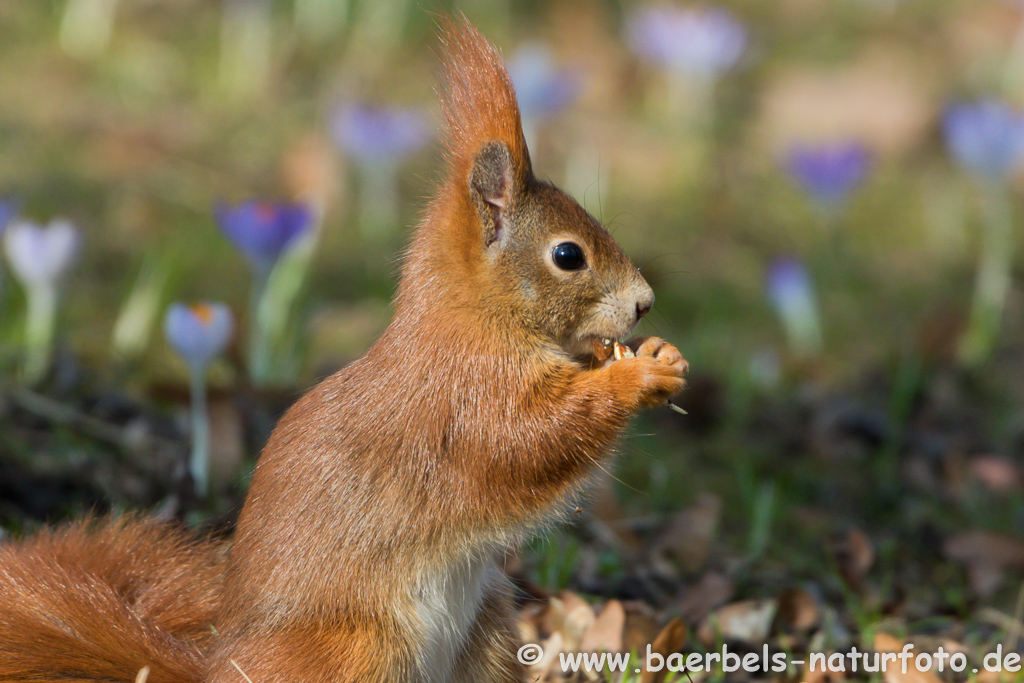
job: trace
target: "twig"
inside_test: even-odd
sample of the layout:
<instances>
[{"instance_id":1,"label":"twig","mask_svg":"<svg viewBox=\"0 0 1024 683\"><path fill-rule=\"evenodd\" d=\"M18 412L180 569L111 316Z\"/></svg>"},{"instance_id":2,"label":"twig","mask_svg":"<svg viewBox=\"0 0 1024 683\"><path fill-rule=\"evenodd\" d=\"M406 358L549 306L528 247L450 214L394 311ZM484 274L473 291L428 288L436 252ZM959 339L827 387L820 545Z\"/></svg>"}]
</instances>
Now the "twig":
<instances>
[{"instance_id":1,"label":"twig","mask_svg":"<svg viewBox=\"0 0 1024 683\"><path fill-rule=\"evenodd\" d=\"M1005 630L1008 635L1015 633L1020 633L1024 628L1024 624L1019 619L1004 613L994 608L988 607L980 610L978 615L980 619L993 625Z\"/></svg>"},{"instance_id":2,"label":"twig","mask_svg":"<svg viewBox=\"0 0 1024 683\"><path fill-rule=\"evenodd\" d=\"M125 429L88 415L71 406L61 403L37 393L23 389L11 392L11 401L21 409L46 419L54 423L69 427L99 440L127 450L134 450L132 442ZM169 439L150 434L146 436L155 445L178 448L180 444Z\"/></svg>"}]
</instances>

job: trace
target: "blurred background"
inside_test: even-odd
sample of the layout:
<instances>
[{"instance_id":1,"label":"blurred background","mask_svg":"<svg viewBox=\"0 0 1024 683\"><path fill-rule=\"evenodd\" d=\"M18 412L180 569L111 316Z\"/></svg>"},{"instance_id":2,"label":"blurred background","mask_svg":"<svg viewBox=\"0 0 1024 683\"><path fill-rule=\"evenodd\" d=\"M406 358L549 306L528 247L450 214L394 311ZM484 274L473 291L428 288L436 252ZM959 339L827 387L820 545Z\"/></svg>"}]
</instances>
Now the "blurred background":
<instances>
[{"instance_id":1,"label":"blurred background","mask_svg":"<svg viewBox=\"0 0 1024 683\"><path fill-rule=\"evenodd\" d=\"M1024 4L1007 0L725 0L705 4L599 0L467 0L458 6L502 51L516 85L535 168L605 223L652 284L658 301L639 332L671 339L691 363L690 387L679 401L687 416L660 409L643 416L624 443L614 473L566 527L510 559L510 570L534 596L569 588L593 596L637 601L696 628L731 604L756 623L758 604L772 603L762 639L799 631L780 616L816 609L800 637L840 647L879 625L982 649L998 641L1018 649L1024 600L1024 292L1021 282L1024 123ZM434 13L450 5L350 0L0 0L0 220L5 257L0 264L0 526L15 533L91 510L145 508L229 530L257 453L281 411L310 384L361 355L387 324L401 250L442 172L434 88L439 71Z\"/></svg>"}]
</instances>

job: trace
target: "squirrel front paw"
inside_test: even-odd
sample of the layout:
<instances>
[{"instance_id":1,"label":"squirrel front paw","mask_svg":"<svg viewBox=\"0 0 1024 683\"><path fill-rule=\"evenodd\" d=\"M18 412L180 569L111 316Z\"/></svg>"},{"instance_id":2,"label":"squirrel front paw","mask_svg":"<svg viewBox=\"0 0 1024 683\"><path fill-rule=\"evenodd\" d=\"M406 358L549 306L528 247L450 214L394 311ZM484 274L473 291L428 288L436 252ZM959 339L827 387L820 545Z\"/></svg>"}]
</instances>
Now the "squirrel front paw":
<instances>
[{"instance_id":1,"label":"squirrel front paw","mask_svg":"<svg viewBox=\"0 0 1024 683\"><path fill-rule=\"evenodd\" d=\"M685 385L685 376L688 370L688 364L676 347L656 337L630 339L625 344L633 353L632 357L625 356L610 365L609 369L620 390L630 387L634 390L632 398L637 408L664 405L668 399L681 391Z\"/></svg>"}]
</instances>

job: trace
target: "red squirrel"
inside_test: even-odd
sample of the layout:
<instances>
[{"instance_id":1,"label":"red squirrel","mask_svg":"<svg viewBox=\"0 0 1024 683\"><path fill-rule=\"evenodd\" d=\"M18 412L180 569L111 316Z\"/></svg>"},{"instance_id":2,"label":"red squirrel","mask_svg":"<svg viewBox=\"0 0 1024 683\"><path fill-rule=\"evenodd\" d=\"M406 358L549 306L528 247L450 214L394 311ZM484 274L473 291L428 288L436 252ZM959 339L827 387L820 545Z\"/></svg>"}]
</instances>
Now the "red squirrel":
<instances>
[{"instance_id":1,"label":"red squirrel","mask_svg":"<svg viewBox=\"0 0 1024 683\"><path fill-rule=\"evenodd\" d=\"M534 176L512 84L495 48L464 18L442 20L445 78L441 102L447 129L448 172L421 220L404 260L392 322L364 356L313 388L283 416L260 458L230 547L190 539L184 532L142 517L86 522L0 546L0 681L134 681L143 669L147 683L477 682L509 683L522 681L510 584L499 568L504 552L557 516L609 455L626 422L642 407L661 405L683 388L686 363L674 347L654 337L626 342L632 353L602 353L609 341L628 335L653 304L653 292L605 228L566 194Z\"/></svg>"}]
</instances>

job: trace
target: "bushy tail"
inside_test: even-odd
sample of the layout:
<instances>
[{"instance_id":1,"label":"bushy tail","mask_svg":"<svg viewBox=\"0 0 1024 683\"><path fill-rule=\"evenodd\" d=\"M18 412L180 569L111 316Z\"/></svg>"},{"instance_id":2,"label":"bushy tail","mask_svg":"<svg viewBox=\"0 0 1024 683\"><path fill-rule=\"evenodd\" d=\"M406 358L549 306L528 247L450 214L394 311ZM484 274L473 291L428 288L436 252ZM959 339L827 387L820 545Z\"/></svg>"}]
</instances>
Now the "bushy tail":
<instances>
[{"instance_id":1,"label":"bushy tail","mask_svg":"<svg viewBox=\"0 0 1024 683\"><path fill-rule=\"evenodd\" d=\"M0 681L5 683L59 681L134 681L142 668L149 667L147 683L184 683L202 680L206 647L212 636L212 622L219 601L223 553L215 542L195 540L179 528L152 520L128 517L101 521L90 520L57 530L42 532L23 541L0 544Z\"/></svg>"}]
</instances>

